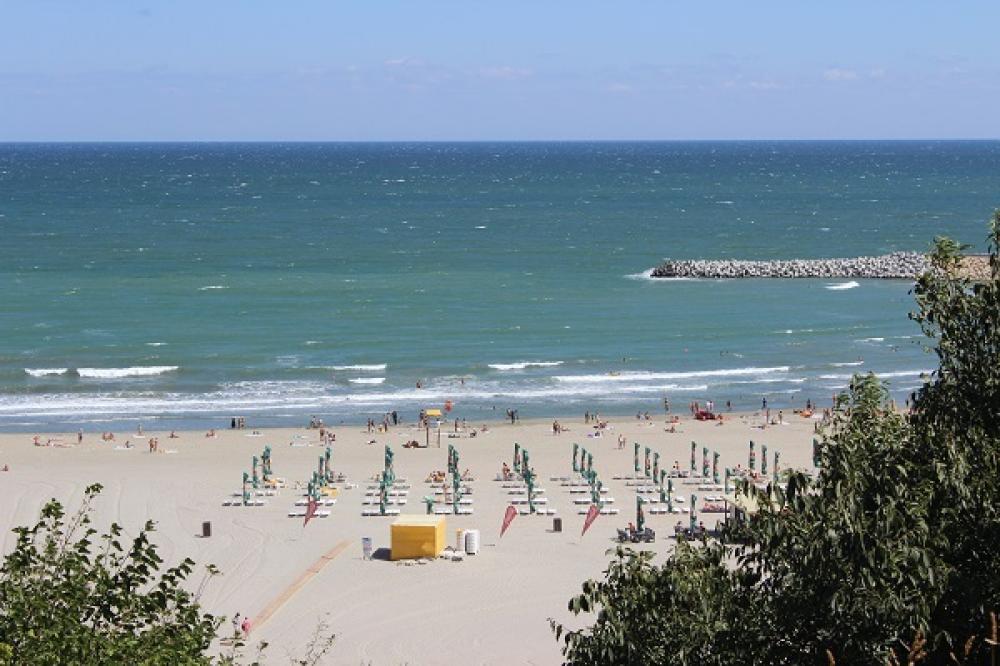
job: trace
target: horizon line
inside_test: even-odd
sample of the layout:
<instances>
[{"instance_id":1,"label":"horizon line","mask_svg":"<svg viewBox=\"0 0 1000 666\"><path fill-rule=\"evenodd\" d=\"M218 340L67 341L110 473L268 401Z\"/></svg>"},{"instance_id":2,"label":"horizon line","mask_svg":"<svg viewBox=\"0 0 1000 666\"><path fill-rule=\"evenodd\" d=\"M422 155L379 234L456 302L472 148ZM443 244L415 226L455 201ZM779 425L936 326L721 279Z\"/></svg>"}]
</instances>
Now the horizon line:
<instances>
[{"instance_id":1,"label":"horizon line","mask_svg":"<svg viewBox=\"0 0 1000 666\"><path fill-rule=\"evenodd\" d=\"M386 144L397 143L420 144L479 144L570 143L768 143L822 143L873 142L897 143L916 142L1000 142L999 137L942 138L938 137L906 138L668 138L617 139L613 138L525 139L312 139L0 139L0 145L105 144Z\"/></svg>"}]
</instances>

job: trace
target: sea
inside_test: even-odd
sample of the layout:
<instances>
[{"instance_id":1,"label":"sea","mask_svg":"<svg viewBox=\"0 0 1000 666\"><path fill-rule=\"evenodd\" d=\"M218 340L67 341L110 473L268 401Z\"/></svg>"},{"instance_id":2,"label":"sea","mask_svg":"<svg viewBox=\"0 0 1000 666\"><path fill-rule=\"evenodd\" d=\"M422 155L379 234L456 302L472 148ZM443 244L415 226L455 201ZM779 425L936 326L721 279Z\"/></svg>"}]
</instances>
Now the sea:
<instances>
[{"instance_id":1,"label":"sea","mask_svg":"<svg viewBox=\"0 0 1000 666\"><path fill-rule=\"evenodd\" d=\"M222 427L241 415L253 426L305 425L313 415L332 423L362 423L391 411L413 420L420 409L450 407L449 418L492 419L515 409L522 418L647 412L686 411L693 400L738 409L799 409L809 400L825 407L856 373L876 372L902 402L937 364L910 312L915 309L911 282L860 280L656 280L647 272L665 258L761 259L843 257L928 249L936 236L948 235L984 252L988 218L1000 203L1000 141L757 142L0 144L0 429L8 431L105 431L141 423L147 429Z\"/></svg>"}]
</instances>

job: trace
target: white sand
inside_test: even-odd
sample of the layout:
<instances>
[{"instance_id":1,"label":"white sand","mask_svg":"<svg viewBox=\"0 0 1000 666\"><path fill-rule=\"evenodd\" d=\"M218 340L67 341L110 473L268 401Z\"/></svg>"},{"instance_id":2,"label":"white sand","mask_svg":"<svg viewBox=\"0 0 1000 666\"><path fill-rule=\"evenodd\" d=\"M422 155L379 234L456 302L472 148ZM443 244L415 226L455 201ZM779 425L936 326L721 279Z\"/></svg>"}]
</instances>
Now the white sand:
<instances>
[{"instance_id":1,"label":"white sand","mask_svg":"<svg viewBox=\"0 0 1000 666\"><path fill-rule=\"evenodd\" d=\"M144 439L117 432L117 445L130 438L137 448L123 452L89 432L81 446L72 448L34 447L30 435L0 435L0 465L10 464L10 472L0 473L0 524L5 554L14 546L13 526L33 524L43 502L54 496L75 510L87 485L97 481L106 487L96 506L95 525L101 531L114 519L133 535L148 517L158 524L154 537L167 564L189 555L200 564L213 563L225 573L209 585L202 600L206 611L257 616L324 554L346 539L349 545L260 626L253 629L251 640L268 640L270 661L284 663L286 653L301 654L319 619L324 617L338 637L328 663L427 664L559 664L560 648L546 619L569 620L566 604L585 579L602 575L616 530L635 518L635 492L611 477L632 472L634 440L661 453L661 467L689 466L691 440L697 441L699 469L702 444L722 454L720 467L747 465L748 439L757 442L758 465L762 443L781 451L782 466L806 467L810 464L813 421L789 415L789 424L760 430L736 415L723 426L684 419L676 434L665 432L663 421L643 422L618 417L601 438L590 438L581 418L560 420L572 430L553 437L550 421L490 426L490 431L475 438L442 439L442 448L411 450L400 446L411 437L423 441L422 431L401 426L385 434L368 435L361 427L337 426L332 466L360 486L342 493L329 518L315 519L306 527L286 514L302 492L287 488L261 508L222 507L222 500L240 488L242 471L250 471L251 457L269 443L273 450L273 472L291 482L307 480L323 451L316 431L281 429L254 438L246 431L220 430L216 439L185 431L175 440L158 431L161 449L176 449L176 453L149 454ZM385 560L363 561L361 537L372 536L376 548L389 548L389 517L361 517L365 480L381 470L384 443L394 447L396 473L414 483L403 513L424 514L425 477L431 469L445 469L447 443L458 446L461 467L475 474L473 516L447 516L447 544L454 544L456 528L479 528L482 533L482 552L461 562L435 561L425 565L404 566ZM497 537L509 495L493 479L503 461L511 462L514 441L527 448L540 483L564 523L562 533L552 533L552 517L518 516L502 541ZM569 474L573 441L594 452L595 466L621 511L619 516L601 516L584 538L579 537L583 521L568 492L548 477ZM670 550L672 527L679 517L649 515L647 523L658 532L652 549L661 554ZM212 521L213 537L200 539L201 523ZM305 437L312 447L290 447L293 436ZM627 436L626 450L616 450L620 432ZM690 487L675 484L675 493L690 496ZM76 435L63 435L62 440L75 443ZM708 525L716 516L701 514Z\"/></svg>"}]
</instances>

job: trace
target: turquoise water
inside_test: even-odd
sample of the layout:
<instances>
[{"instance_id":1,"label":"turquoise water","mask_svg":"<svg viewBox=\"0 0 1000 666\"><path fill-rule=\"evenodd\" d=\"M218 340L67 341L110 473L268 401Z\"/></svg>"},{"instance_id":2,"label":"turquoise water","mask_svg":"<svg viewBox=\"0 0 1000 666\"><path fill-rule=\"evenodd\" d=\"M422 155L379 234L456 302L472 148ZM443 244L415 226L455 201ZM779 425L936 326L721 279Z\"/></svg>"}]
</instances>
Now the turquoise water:
<instances>
[{"instance_id":1,"label":"turquoise water","mask_svg":"<svg viewBox=\"0 0 1000 666\"><path fill-rule=\"evenodd\" d=\"M704 143L278 144L0 145L0 429L109 428L127 421L169 427L220 425L220 416L247 415L254 424L301 424L310 414L354 422L395 408L407 416L452 399L458 415L474 419L517 408L524 417L597 410L609 413L661 410L664 395L682 410L690 400L732 400L734 407L802 406L807 398L826 402L856 369L884 373L899 397L919 385L919 373L935 366L907 313L913 307L908 283L861 281L651 281L642 274L665 257L751 259L849 256L926 248L939 233L982 247L988 215L1000 202L1000 142L708 142Z\"/></svg>"}]
</instances>

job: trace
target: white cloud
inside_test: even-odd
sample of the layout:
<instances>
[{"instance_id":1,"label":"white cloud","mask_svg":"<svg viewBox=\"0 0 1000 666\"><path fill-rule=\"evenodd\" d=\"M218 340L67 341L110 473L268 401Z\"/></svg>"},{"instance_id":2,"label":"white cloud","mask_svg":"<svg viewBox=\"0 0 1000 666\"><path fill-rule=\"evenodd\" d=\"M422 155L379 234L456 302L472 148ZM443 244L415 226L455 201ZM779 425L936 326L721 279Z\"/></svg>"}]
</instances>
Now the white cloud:
<instances>
[{"instance_id":1,"label":"white cloud","mask_svg":"<svg viewBox=\"0 0 1000 666\"><path fill-rule=\"evenodd\" d=\"M614 93L631 93L635 90L633 86L629 84L620 82L616 82L609 85L607 88L608 91Z\"/></svg>"},{"instance_id":2,"label":"white cloud","mask_svg":"<svg viewBox=\"0 0 1000 666\"><path fill-rule=\"evenodd\" d=\"M849 81L857 79L858 75L856 71L850 69L838 68L831 68L823 71L823 77L828 81Z\"/></svg>"},{"instance_id":3,"label":"white cloud","mask_svg":"<svg viewBox=\"0 0 1000 666\"><path fill-rule=\"evenodd\" d=\"M384 61L384 65L390 67L423 66L423 61L407 56L404 57L394 58Z\"/></svg>"},{"instance_id":4,"label":"white cloud","mask_svg":"<svg viewBox=\"0 0 1000 666\"><path fill-rule=\"evenodd\" d=\"M517 80L529 77L533 72L529 69L504 65L502 66L483 67L479 71L480 76L488 79Z\"/></svg>"},{"instance_id":5,"label":"white cloud","mask_svg":"<svg viewBox=\"0 0 1000 666\"><path fill-rule=\"evenodd\" d=\"M874 79L883 79L886 75L886 70L880 67L878 68L874 68L869 71L869 78Z\"/></svg>"},{"instance_id":6,"label":"white cloud","mask_svg":"<svg viewBox=\"0 0 1000 666\"><path fill-rule=\"evenodd\" d=\"M772 80L762 80L758 81L751 81L747 84L751 89L764 91L771 90L777 90L782 89L786 86Z\"/></svg>"}]
</instances>

